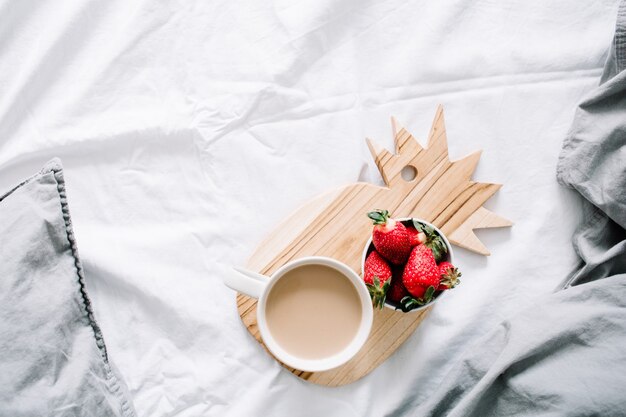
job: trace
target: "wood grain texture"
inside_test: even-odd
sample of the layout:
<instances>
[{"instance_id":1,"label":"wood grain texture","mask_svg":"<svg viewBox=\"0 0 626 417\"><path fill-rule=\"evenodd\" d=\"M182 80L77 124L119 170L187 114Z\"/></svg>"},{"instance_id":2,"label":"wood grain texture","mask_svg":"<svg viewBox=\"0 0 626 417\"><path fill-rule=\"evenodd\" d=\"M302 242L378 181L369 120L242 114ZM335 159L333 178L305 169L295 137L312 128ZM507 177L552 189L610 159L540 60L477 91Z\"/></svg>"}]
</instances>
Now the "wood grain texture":
<instances>
[{"instance_id":1,"label":"wood grain texture","mask_svg":"<svg viewBox=\"0 0 626 417\"><path fill-rule=\"evenodd\" d=\"M361 254L372 229L372 224L365 214L375 208L387 209L396 217L418 217L434 223L447 235L451 243L488 256L488 251L472 231L477 228L510 226L511 222L483 208L482 204L500 188L499 184L472 182L471 177L480 157L480 152L476 152L456 161L449 161L443 110L439 105L429 136L427 148L423 148L408 131L403 128L392 117L392 127L396 148L393 154L368 139L367 144L386 185L382 187L366 183L355 183L317 197L296 211L280 225L259 245L247 264L249 269L268 275L291 260L310 255L328 256L340 260L361 274ZM392 354L412 333L427 313L428 309L417 312L405 313L385 309L375 311L372 331L363 349L348 363L331 371L313 373L287 368L298 377L320 385L337 386L351 383L368 374ZM254 338L262 344L256 321L256 300L238 293L237 300L238 310L244 324ZM410 181L403 180L401 172L407 165L416 169L416 177Z\"/></svg>"}]
</instances>

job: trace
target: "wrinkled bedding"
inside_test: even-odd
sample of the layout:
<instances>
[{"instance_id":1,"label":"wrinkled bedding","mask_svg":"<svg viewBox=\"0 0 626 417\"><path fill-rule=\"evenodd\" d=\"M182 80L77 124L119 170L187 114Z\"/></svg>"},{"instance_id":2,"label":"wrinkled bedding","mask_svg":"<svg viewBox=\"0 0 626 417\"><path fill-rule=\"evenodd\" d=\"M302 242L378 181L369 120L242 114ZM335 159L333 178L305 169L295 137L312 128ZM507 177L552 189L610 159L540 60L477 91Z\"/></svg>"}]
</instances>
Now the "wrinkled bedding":
<instances>
[{"instance_id":1,"label":"wrinkled bedding","mask_svg":"<svg viewBox=\"0 0 626 417\"><path fill-rule=\"evenodd\" d=\"M586 96L576 111L572 125L564 142L557 169L558 182L580 193L583 204L583 218L573 237L574 248L580 259L580 266L568 276L561 290L548 296L538 297L530 307L506 319L462 354L462 358L426 404L419 404L419 408L427 415L470 416L534 415L549 416L626 415L626 398L623 387L626 382L626 353L623 348L626 342L626 105L626 2L621 3L618 15L615 35L600 85Z\"/></svg>"},{"instance_id":2,"label":"wrinkled bedding","mask_svg":"<svg viewBox=\"0 0 626 417\"><path fill-rule=\"evenodd\" d=\"M256 415L347 416L420 415L449 401L445 395L468 381L458 378L463 352L483 339L505 334L501 323L536 318L533 308L580 269L580 259L569 241L583 215L581 194L558 185L554 174L562 143L571 124L577 103L597 87L613 34L617 3L589 4L553 0L542 2L406 2L308 1L297 6L289 2L168 2L158 3L3 2L0 8L0 190L8 190L55 155L63 160L74 225L86 278L85 282L109 352L127 384L138 416ZM382 183L364 142L366 136L392 147L389 118L392 114L420 139L426 136L437 103L445 106L450 155L455 158L483 148L475 179L505 184L486 207L516 222L512 229L478 231L493 255L487 258L458 249L455 254L463 271L463 284L433 308L427 319L390 359L368 376L352 385L331 389L306 384L281 369L249 336L236 313L234 293L220 283L221 264L242 264L265 234L296 207L323 191L358 180ZM574 300L583 290L574 288L557 297ZM624 288L612 280L617 295Z\"/></svg>"}]
</instances>

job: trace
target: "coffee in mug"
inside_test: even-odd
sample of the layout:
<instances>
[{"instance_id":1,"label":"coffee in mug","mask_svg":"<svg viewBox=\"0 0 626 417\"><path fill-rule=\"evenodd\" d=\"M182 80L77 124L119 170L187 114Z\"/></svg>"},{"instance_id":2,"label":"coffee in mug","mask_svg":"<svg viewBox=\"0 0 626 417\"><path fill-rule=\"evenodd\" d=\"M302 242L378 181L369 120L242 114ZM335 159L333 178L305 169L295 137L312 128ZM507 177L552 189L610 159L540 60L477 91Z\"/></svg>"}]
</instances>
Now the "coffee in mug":
<instances>
[{"instance_id":1,"label":"coffee in mug","mask_svg":"<svg viewBox=\"0 0 626 417\"><path fill-rule=\"evenodd\" d=\"M309 359L321 359L337 354L347 347L357 334L361 322L362 308L358 291L350 279L335 269L325 265L308 264L291 270L284 274L268 293L266 304L266 320L269 331L277 343L294 356Z\"/></svg>"},{"instance_id":2,"label":"coffee in mug","mask_svg":"<svg viewBox=\"0 0 626 417\"><path fill-rule=\"evenodd\" d=\"M355 356L367 340L373 321L373 310L369 293L363 280L348 266L332 258L316 256L308 256L291 261L278 269L270 277L240 268L233 268L223 277L226 285L251 297L257 298L256 315L259 332L266 347L279 361L293 368L310 372L325 371L342 365Z\"/></svg>"}]
</instances>

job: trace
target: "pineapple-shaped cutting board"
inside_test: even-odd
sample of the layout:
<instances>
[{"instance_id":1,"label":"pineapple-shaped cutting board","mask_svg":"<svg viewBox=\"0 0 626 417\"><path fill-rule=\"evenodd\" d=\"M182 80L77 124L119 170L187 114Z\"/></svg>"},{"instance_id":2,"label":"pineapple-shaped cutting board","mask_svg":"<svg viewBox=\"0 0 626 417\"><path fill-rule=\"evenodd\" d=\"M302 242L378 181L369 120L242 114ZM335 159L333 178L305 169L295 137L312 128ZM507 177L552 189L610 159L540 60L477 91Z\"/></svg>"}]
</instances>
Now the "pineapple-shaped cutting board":
<instances>
[{"instance_id":1,"label":"pineapple-shaped cutting board","mask_svg":"<svg viewBox=\"0 0 626 417\"><path fill-rule=\"evenodd\" d=\"M372 229L372 224L365 214L375 208L388 209L395 217L415 217L424 219L436 225L449 239L451 243L483 255L490 254L474 233L472 229L510 226L511 222L485 209L482 205L500 188L499 184L472 182L471 176L480 158L480 150L454 162L449 161L443 110L439 105L429 134L427 148L423 148L408 131L401 127L392 118L392 127L395 140L395 154L379 147L368 138L367 144L387 187L364 183L354 183L319 196L300 208L275 229L258 247L247 263L249 269L268 275L289 261L303 256L318 255L338 259L360 273L362 251ZM366 375L392 354L412 333L424 317L428 309L411 313L397 312L386 308L374 312L374 322L368 341L358 354L346 364L333 370L313 373L287 368L298 377L320 385L337 386L350 383ZM256 321L256 300L239 293L237 299L238 310L243 322L252 335L262 344ZM408 171L414 178L407 180L402 170Z\"/></svg>"}]
</instances>

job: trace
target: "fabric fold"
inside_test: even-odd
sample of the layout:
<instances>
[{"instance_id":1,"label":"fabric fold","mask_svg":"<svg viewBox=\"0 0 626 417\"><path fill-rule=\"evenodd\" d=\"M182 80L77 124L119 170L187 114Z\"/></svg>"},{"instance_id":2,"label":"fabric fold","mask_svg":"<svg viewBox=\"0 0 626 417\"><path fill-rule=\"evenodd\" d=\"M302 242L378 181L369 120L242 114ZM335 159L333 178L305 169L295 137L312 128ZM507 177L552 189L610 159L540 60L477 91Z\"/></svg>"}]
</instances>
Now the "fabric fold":
<instances>
[{"instance_id":1,"label":"fabric fold","mask_svg":"<svg viewBox=\"0 0 626 417\"><path fill-rule=\"evenodd\" d=\"M59 159L53 159L37 174L23 182L0 198L0 295L0 414L14 417L39 415L62 416L101 416L134 417L135 413L126 385L110 361L101 330L96 321L85 285L85 278L71 221L62 166Z\"/></svg>"}]
</instances>

